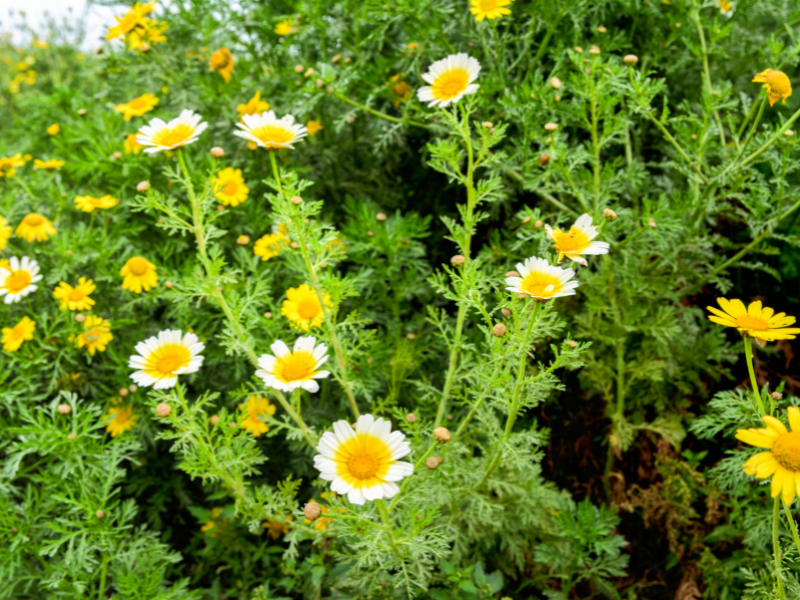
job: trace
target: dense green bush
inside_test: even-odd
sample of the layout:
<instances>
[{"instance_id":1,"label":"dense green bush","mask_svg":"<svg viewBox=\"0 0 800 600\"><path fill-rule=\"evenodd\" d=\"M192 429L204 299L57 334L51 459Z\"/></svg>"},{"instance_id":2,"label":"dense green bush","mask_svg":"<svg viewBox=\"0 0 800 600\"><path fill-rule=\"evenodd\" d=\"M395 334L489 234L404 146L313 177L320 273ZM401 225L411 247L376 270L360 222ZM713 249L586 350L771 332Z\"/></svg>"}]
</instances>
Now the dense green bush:
<instances>
[{"instance_id":1,"label":"dense green bush","mask_svg":"<svg viewBox=\"0 0 800 600\"><path fill-rule=\"evenodd\" d=\"M800 491L800 445L776 418L793 425L799 383L790 320L773 317L773 334L738 319L717 297L755 301L792 316L800 302L800 198L791 65L800 57L800 8L788 0L599 0L491 0L376 3L193 0L121 6L99 53L86 53L72 31L54 28L47 36L5 39L0 48L0 285L4 352L0 353L0 598L648 598L800 598L800 542L793 516L795 470ZM326 444L341 444L356 421L362 461L351 472L377 473L365 414L389 421L410 446L385 483L363 497L325 476ZM270 388L277 339L291 346L303 335L327 345L327 363L289 365L319 379L294 390ZM141 342L175 329L194 347L174 359L186 369L161 385L136 372L150 351ZM423 77L436 61L464 52L481 71L449 84L466 93L445 107L430 106ZM263 148L233 132L291 142L281 123L257 130L264 111L293 116L302 135L290 146ZM757 471L751 440L784 435L769 455L790 473ZM532 256L565 279L532 287L514 278ZM600 243L582 266L566 235L578 220ZM159 120L170 121L187 109L200 116L157 147ZM22 297L16 273L35 259L42 279ZM729 311L713 324L707 306Z\"/></svg>"}]
</instances>

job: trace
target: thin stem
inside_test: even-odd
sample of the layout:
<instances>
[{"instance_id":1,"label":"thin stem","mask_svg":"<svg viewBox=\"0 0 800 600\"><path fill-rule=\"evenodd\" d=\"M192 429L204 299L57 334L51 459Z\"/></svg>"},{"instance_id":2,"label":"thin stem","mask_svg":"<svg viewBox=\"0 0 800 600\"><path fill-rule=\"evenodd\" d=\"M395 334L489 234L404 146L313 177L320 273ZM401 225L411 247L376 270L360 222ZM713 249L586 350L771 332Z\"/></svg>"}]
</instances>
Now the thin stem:
<instances>
[{"instance_id":1,"label":"thin stem","mask_svg":"<svg viewBox=\"0 0 800 600\"><path fill-rule=\"evenodd\" d=\"M417 471L428 457L435 449L439 445L439 441L434 441L423 455L414 466L414 472L418 472ZM393 499L389 507L389 512L393 509L400 498L406 486L410 481L412 477L405 477L399 491Z\"/></svg>"},{"instance_id":2,"label":"thin stem","mask_svg":"<svg viewBox=\"0 0 800 600\"><path fill-rule=\"evenodd\" d=\"M745 334L744 339L745 352L747 365L754 396L756 400L760 413L762 417L766 415L765 410L758 387L753 364L752 339Z\"/></svg>"},{"instance_id":3,"label":"thin stem","mask_svg":"<svg viewBox=\"0 0 800 600\"><path fill-rule=\"evenodd\" d=\"M410 119L400 119L376 110L352 100L340 93L334 92L333 96L353 106L380 118L394 123L406 125L411 125L422 128L429 129L433 129L433 126Z\"/></svg>"},{"instance_id":4,"label":"thin stem","mask_svg":"<svg viewBox=\"0 0 800 600\"><path fill-rule=\"evenodd\" d=\"M680 145L659 120L656 119L648 109L645 114L649 117L652 122L659 128L664 136L673 146L687 163L701 178L706 185L710 185L710 182L697 164L693 163L686 153Z\"/></svg>"},{"instance_id":5,"label":"thin stem","mask_svg":"<svg viewBox=\"0 0 800 600\"><path fill-rule=\"evenodd\" d=\"M736 137L740 139L743 134L747 124L749 122L759 105L758 102L753 102L744 120L741 124Z\"/></svg>"},{"instance_id":6,"label":"thin stem","mask_svg":"<svg viewBox=\"0 0 800 600\"><path fill-rule=\"evenodd\" d=\"M98 600L102 600L104 598L105 594L107 571L109 562L109 557L105 550L102 554L102 560L101 575L98 590Z\"/></svg>"},{"instance_id":7,"label":"thin stem","mask_svg":"<svg viewBox=\"0 0 800 600\"><path fill-rule=\"evenodd\" d=\"M388 511L386 506L382 499L376 499L374 503L380 515L383 522L386 527L386 531L390 542L390 546L394 549L396 549L395 539L392 530L392 526Z\"/></svg>"},{"instance_id":8,"label":"thin stem","mask_svg":"<svg viewBox=\"0 0 800 600\"><path fill-rule=\"evenodd\" d=\"M788 527L792 535L793 540L796 548L800 555L800 536L798 536L798 532L796 523L792 515L790 505L784 504L785 515L787 519L788 523Z\"/></svg>"},{"instance_id":9,"label":"thin stem","mask_svg":"<svg viewBox=\"0 0 800 600\"><path fill-rule=\"evenodd\" d=\"M741 152L745 152L744 151L755 133L763 115L764 110L767 102L767 98L768 97L764 96L760 104L759 110L746 139L743 143L741 147Z\"/></svg>"},{"instance_id":10,"label":"thin stem","mask_svg":"<svg viewBox=\"0 0 800 600\"><path fill-rule=\"evenodd\" d=\"M704 31L702 27L697 9L693 8L689 13L696 26L700 40L702 60L706 83L709 93L713 97L714 92L711 80L708 58L708 51ZM718 111L714 109L713 115L717 125L719 132L721 147L726 148L726 140L721 120Z\"/></svg>"},{"instance_id":11,"label":"thin stem","mask_svg":"<svg viewBox=\"0 0 800 600\"><path fill-rule=\"evenodd\" d=\"M798 109L786 123L774 134L769 139L764 145L748 157L741 165L743 167L747 166L762 154L797 120L800 116L800 109Z\"/></svg>"},{"instance_id":12,"label":"thin stem","mask_svg":"<svg viewBox=\"0 0 800 600\"><path fill-rule=\"evenodd\" d=\"M781 600L785 600L785 595L781 572L781 554L779 536L780 496L779 496L774 499L773 519L773 526L772 530L773 536L773 545L776 576L778 592L778 596Z\"/></svg>"}]
</instances>

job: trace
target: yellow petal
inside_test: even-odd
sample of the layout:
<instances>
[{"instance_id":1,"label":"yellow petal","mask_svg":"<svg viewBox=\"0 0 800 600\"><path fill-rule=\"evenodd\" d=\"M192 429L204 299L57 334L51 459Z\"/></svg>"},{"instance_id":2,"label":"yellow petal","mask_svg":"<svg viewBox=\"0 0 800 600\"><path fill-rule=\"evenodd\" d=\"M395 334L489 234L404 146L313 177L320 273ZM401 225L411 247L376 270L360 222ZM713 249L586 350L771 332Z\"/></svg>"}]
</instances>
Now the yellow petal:
<instances>
[{"instance_id":1,"label":"yellow petal","mask_svg":"<svg viewBox=\"0 0 800 600\"><path fill-rule=\"evenodd\" d=\"M708 317L710 321L729 327L737 327L737 324L729 318L725 319L713 315L709 315Z\"/></svg>"},{"instance_id":2,"label":"yellow petal","mask_svg":"<svg viewBox=\"0 0 800 600\"><path fill-rule=\"evenodd\" d=\"M765 454L769 454L769 458L755 468L755 476L760 479L764 479L768 478L776 472L780 466L771 453L763 453Z\"/></svg>"},{"instance_id":3,"label":"yellow petal","mask_svg":"<svg viewBox=\"0 0 800 600\"><path fill-rule=\"evenodd\" d=\"M785 426L781 421L774 417L768 415L761 418L764 421L768 428L779 434L784 434L788 432L787 428Z\"/></svg>"},{"instance_id":4,"label":"yellow petal","mask_svg":"<svg viewBox=\"0 0 800 600\"><path fill-rule=\"evenodd\" d=\"M772 448L774 441L774 436L764 433L769 430L760 430L750 429L748 430L737 430L736 439L753 446L761 448Z\"/></svg>"},{"instance_id":5,"label":"yellow petal","mask_svg":"<svg viewBox=\"0 0 800 600\"><path fill-rule=\"evenodd\" d=\"M759 318L761 317L762 304L763 303L759 300L753 302L749 305L747 310L747 314L752 317Z\"/></svg>"},{"instance_id":6,"label":"yellow petal","mask_svg":"<svg viewBox=\"0 0 800 600\"><path fill-rule=\"evenodd\" d=\"M800 410L796 407L789 407L787 411L789 423L792 431L800 431Z\"/></svg>"},{"instance_id":7,"label":"yellow petal","mask_svg":"<svg viewBox=\"0 0 800 600\"><path fill-rule=\"evenodd\" d=\"M783 486L784 478L786 471L783 467L779 467L773 476L771 483L771 497L775 498L780 494Z\"/></svg>"},{"instance_id":8,"label":"yellow petal","mask_svg":"<svg viewBox=\"0 0 800 600\"><path fill-rule=\"evenodd\" d=\"M782 499L785 504L791 504L795 497L796 491L796 473L787 470L782 487Z\"/></svg>"},{"instance_id":9,"label":"yellow petal","mask_svg":"<svg viewBox=\"0 0 800 600\"><path fill-rule=\"evenodd\" d=\"M769 322L769 321L772 317L774 313L774 309L773 309L769 307L763 307L761 313L761 318Z\"/></svg>"},{"instance_id":10,"label":"yellow petal","mask_svg":"<svg viewBox=\"0 0 800 600\"><path fill-rule=\"evenodd\" d=\"M735 299L730 301L724 298L718 298L718 303L723 310L734 318L747 314L747 310L741 300Z\"/></svg>"}]
</instances>

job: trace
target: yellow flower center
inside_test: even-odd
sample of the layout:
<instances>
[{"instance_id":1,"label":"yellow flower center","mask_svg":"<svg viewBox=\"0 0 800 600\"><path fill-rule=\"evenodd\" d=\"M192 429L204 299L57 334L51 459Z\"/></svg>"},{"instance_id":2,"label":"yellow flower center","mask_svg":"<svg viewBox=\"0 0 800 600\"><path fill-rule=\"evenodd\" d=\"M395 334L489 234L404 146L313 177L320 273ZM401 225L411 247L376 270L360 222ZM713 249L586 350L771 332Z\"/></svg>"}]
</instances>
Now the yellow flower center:
<instances>
[{"instance_id":1,"label":"yellow flower center","mask_svg":"<svg viewBox=\"0 0 800 600\"><path fill-rule=\"evenodd\" d=\"M100 330L92 329L84 332L83 336L86 340L88 344L95 344L101 337L104 331Z\"/></svg>"},{"instance_id":2,"label":"yellow flower center","mask_svg":"<svg viewBox=\"0 0 800 600\"><path fill-rule=\"evenodd\" d=\"M27 225L33 227L37 227L41 225L44 221L43 217L37 214L29 214L22 220Z\"/></svg>"},{"instance_id":3,"label":"yellow flower center","mask_svg":"<svg viewBox=\"0 0 800 600\"><path fill-rule=\"evenodd\" d=\"M23 326L20 324L12 328L11 333L11 337L14 341L23 338L25 331Z\"/></svg>"},{"instance_id":4,"label":"yellow flower center","mask_svg":"<svg viewBox=\"0 0 800 600\"><path fill-rule=\"evenodd\" d=\"M522 290L534 296L548 298L554 296L557 292L561 291L561 283L559 279L553 275L537 272L533 272L524 278L520 286Z\"/></svg>"},{"instance_id":5,"label":"yellow flower center","mask_svg":"<svg viewBox=\"0 0 800 600\"><path fill-rule=\"evenodd\" d=\"M780 435L774 442L771 452L777 462L785 468L791 471L800 471L800 431L793 431Z\"/></svg>"},{"instance_id":6,"label":"yellow flower center","mask_svg":"<svg viewBox=\"0 0 800 600\"><path fill-rule=\"evenodd\" d=\"M495 0L480 0L480 7L482 11L487 12L494 10L496 7Z\"/></svg>"},{"instance_id":7,"label":"yellow flower center","mask_svg":"<svg viewBox=\"0 0 800 600\"><path fill-rule=\"evenodd\" d=\"M191 126L184 124L179 124L171 129L164 129L155 133L152 139L154 144L158 146L172 147L178 145L186 143L193 135L195 130Z\"/></svg>"},{"instance_id":8,"label":"yellow flower center","mask_svg":"<svg viewBox=\"0 0 800 600\"><path fill-rule=\"evenodd\" d=\"M434 97L438 100L445 100L453 98L464 92L469 84L469 74L463 69L456 68L448 71L439 76L433 84L432 89Z\"/></svg>"},{"instance_id":9,"label":"yellow flower center","mask_svg":"<svg viewBox=\"0 0 800 600\"><path fill-rule=\"evenodd\" d=\"M147 370L152 372L154 376L170 376L174 375L176 371L189 365L191 358L188 348L181 344L166 344L158 349L148 360L148 365Z\"/></svg>"},{"instance_id":10,"label":"yellow flower center","mask_svg":"<svg viewBox=\"0 0 800 600\"><path fill-rule=\"evenodd\" d=\"M138 276L142 276L146 274L148 270L148 265L147 261L143 258L139 257L135 257L130 260L128 264L129 270L133 275Z\"/></svg>"},{"instance_id":11,"label":"yellow flower center","mask_svg":"<svg viewBox=\"0 0 800 600\"><path fill-rule=\"evenodd\" d=\"M69 292L68 297L69 300L75 302L82 300L86 296L80 289L76 288Z\"/></svg>"},{"instance_id":12,"label":"yellow flower center","mask_svg":"<svg viewBox=\"0 0 800 600\"><path fill-rule=\"evenodd\" d=\"M311 354L307 352L299 351L278 359L276 374L281 378L287 382L302 380L309 378L314 372L316 361Z\"/></svg>"},{"instance_id":13,"label":"yellow flower center","mask_svg":"<svg viewBox=\"0 0 800 600\"><path fill-rule=\"evenodd\" d=\"M298 306L298 314L304 319L312 319L317 316L320 310L320 305L318 299L314 297L302 299Z\"/></svg>"},{"instance_id":14,"label":"yellow flower center","mask_svg":"<svg viewBox=\"0 0 800 600\"><path fill-rule=\"evenodd\" d=\"M791 93L791 82L786 74L780 71L771 71L766 78L766 82L770 87L770 91L774 93L777 96L783 96Z\"/></svg>"},{"instance_id":15,"label":"yellow flower center","mask_svg":"<svg viewBox=\"0 0 800 600\"><path fill-rule=\"evenodd\" d=\"M294 134L285 127L277 125L263 125L252 130L253 135L263 143L268 146L275 144L286 144L291 142L294 138Z\"/></svg>"},{"instance_id":16,"label":"yellow flower center","mask_svg":"<svg viewBox=\"0 0 800 600\"><path fill-rule=\"evenodd\" d=\"M749 316L751 315L744 315L736 318L737 327L744 329L760 331L766 331L770 329L768 322L760 318Z\"/></svg>"},{"instance_id":17,"label":"yellow flower center","mask_svg":"<svg viewBox=\"0 0 800 600\"><path fill-rule=\"evenodd\" d=\"M31 282L31 276L29 272L21 270L15 271L6 279L5 286L9 293L18 293L25 289Z\"/></svg>"},{"instance_id":18,"label":"yellow flower center","mask_svg":"<svg viewBox=\"0 0 800 600\"><path fill-rule=\"evenodd\" d=\"M380 464L378 460L374 455L368 454L357 454L350 457L347 463L347 467L351 475L358 479L370 479L376 474L379 469Z\"/></svg>"},{"instance_id":19,"label":"yellow flower center","mask_svg":"<svg viewBox=\"0 0 800 600\"><path fill-rule=\"evenodd\" d=\"M131 110L137 110L145 108L147 105L147 99L139 97L133 100L128 103L127 107Z\"/></svg>"},{"instance_id":20,"label":"yellow flower center","mask_svg":"<svg viewBox=\"0 0 800 600\"><path fill-rule=\"evenodd\" d=\"M116 412L115 420L118 424L123 425L127 423L130 419L131 411L125 409L121 409Z\"/></svg>"},{"instance_id":21,"label":"yellow flower center","mask_svg":"<svg viewBox=\"0 0 800 600\"><path fill-rule=\"evenodd\" d=\"M554 245L559 252L566 255L575 254L579 254L591 245L591 241L585 233L579 229L571 228L568 234L556 229L553 231Z\"/></svg>"},{"instance_id":22,"label":"yellow flower center","mask_svg":"<svg viewBox=\"0 0 800 600\"><path fill-rule=\"evenodd\" d=\"M234 182L229 182L224 187L222 191L224 195L233 196L237 193L239 186Z\"/></svg>"}]
</instances>

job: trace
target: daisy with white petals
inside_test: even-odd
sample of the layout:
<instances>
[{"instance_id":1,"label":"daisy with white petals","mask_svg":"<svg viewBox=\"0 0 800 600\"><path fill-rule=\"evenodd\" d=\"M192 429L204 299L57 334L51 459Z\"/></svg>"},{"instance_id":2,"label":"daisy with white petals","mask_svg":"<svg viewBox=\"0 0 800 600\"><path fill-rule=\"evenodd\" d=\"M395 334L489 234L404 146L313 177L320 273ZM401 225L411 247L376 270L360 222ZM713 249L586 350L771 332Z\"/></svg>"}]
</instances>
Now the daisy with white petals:
<instances>
[{"instance_id":1,"label":"daisy with white petals","mask_svg":"<svg viewBox=\"0 0 800 600\"><path fill-rule=\"evenodd\" d=\"M367 414L359 417L354 430L348 422L343 420L333 423L333 432L324 432L316 449L320 454L314 457L315 466L320 472L320 478L332 482L330 489L340 494L347 494L350 503L361 505L368 501L394 497L400 491L397 482L414 473L412 464L400 460L412 451L402 432L392 431L390 422Z\"/></svg>"},{"instance_id":2,"label":"daisy with white petals","mask_svg":"<svg viewBox=\"0 0 800 600\"><path fill-rule=\"evenodd\" d=\"M168 123L158 118L151 120L149 124L142 127L136 137L136 141L142 146L146 146L145 153L155 153L167 150L173 150L196 141L201 133L207 128L207 123L201 121L202 117L190 110L183 110L179 116Z\"/></svg>"},{"instance_id":3,"label":"daisy with white petals","mask_svg":"<svg viewBox=\"0 0 800 600\"><path fill-rule=\"evenodd\" d=\"M480 62L464 53L459 53L435 62L431 65L428 72L422 75L423 79L431 85L420 88L417 92L418 99L423 102L429 102L429 106L437 106L446 107L457 102L465 95L470 95L477 92L479 85L474 83L481 69Z\"/></svg>"},{"instance_id":4,"label":"daisy with white petals","mask_svg":"<svg viewBox=\"0 0 800 600\"><path fill-rule=\"evenodd\" d=\"M286 115L278 120L274 111L270 110L260 114L242 115L241 121L235 125L239 128L234 134L268 150L278 150L284 148L293 148L292 144L307 136L307 128L299 124L295 124L293 115Z\"/></svg>"},{"instance_id":5,"label":"daisy with white petals","mask_svg":"<svg viewBox=\"0 0 800 600\"><path fill-rule=\"evenodd\" d=\"M536 257L527 258L524 263L517 263L517 270L521 276L506 277L507 290L520 294L524 294L534 299L545 300L563 296L574 295L579 283L571 278L575 275L573 270L550 265L547 260Z\"/></svg>"},{"instance_id":6,"label":"daisy with white petals","mask_svg":"<svg viewBox=\"0 0 800 600\"><path fill-rule=\"evenodd\" d=\"M286 392L290 392L301 387L309 392L314 393L320 389L316 380L328 377L330 371L320 371L319 367L327 361L327 346L323 343L316 345L316 338L312 336L297 338L292 351L282 340L275 341L271 346L274 355L264 354L258 360L259 369L255 374L262 379L266 386Z\"/></svg>"},{"instance_id":7,"label":"daisy with white petals","mask_svg":"<svg viewBox=\"0 0 800 600\"><path fill-rule=\"evenodd\" d=\"M583 213L576 221L569 231L565 232L559 228L552 229L549 225L545 225L545 229L549 238L553 240L555 247L559 254L559 264L565 257L586 267L588 262L580 255L594 255L607 254L609 250L609 243L600 241L593 241L599 232L597 227L592 225L592 216Z\"/></svg>"},{"instance_id":8,"label":"daisy with white petals","mask_svg":"<svg viewBox=\"0 0 800 600\"><path fill-rule=\"evenodd\" d=\"M130 356L129 367L138 370L130 376L136 383L142 386L151 386L155 389L166 389L174 387L178 380L178 375L197 372L202 364L204 357L199 354L206 348L194 333L182 334L181 330L165 330L152 337L136 345L138 355Z\"/></svg>"},{"instance_id":9,"label":"daisy with white petals","mask_svg":"<svg viewBox=\"0 0 800 600\"><path fill-rule=\"evenodd\" d=\"M39 267L36 261L25 256L20 260L16 257L11 257L8 262L8 267L0 267L0 296L4 296L3 300L5 304L9 304L18 302L24 297L37 289L36 283L42 279L42 275L39 274Z\"/></svg>"}]
</instances>

